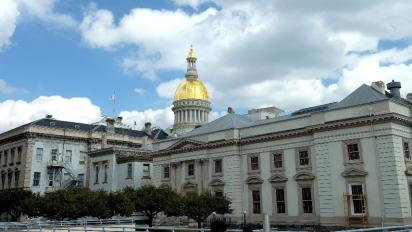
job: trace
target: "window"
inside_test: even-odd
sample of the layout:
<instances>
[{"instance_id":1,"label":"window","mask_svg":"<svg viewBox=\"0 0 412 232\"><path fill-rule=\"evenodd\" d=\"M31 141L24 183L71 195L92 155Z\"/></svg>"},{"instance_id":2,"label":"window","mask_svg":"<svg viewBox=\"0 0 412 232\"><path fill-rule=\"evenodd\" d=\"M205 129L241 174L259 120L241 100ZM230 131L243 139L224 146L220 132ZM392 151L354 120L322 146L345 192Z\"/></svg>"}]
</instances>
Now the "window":
<instances>
[{"instance_id":1,"label":"window","mask_svg":"<svg viewBox=\"0 0 412 232\"><path fill-rule=\"evenodd\" d=\"M357 143L353 143L351 144L347 144L347 150L348 156L348 160L359 160L360 158L359 148Z\"/></svg>"},{"instance_id":2,"label":"window","mask_svg":"<svg viewBox=\"0 0 412 232\"><path fill-rule=\"evenodd\" d=\"M275 153L273 154L274 168L282 168L283 166L283 161L282 157L283 158L281 153Z\"/></svg>"},{"instance_id":3,"label":"window","mask_svg":"<svg viewBox=\"0 0 412 232\"><path fill-rule=\"evenodd\" d=\"M103 183L107 183L108 181L108 166L106 163L104 166L104 179Z\"/></svg>"},{"instance_id":4,"label":"window","mask_svg":"<svg viewBox=\"0 0 412 232\"><path fill-rule=\"evenodd\" d=\"M219 197L223 197L223 191L215 191L215 196Z\"/></svg>"},{"instance_id":5,"label":"window","mask_svg":"<svg viewBox=\"0 0 412 232\"><path fill-rule=\"evenodd\" d=\"M18 147L17 150L17 162L15 163L20 164L22 160L22 147Z\"/></svg>"},{"instance_id":6,"label":"window","mask_svg":"<svg viewBox=\"0 0 412 232\"><path fill-rule=\"evenodd\" d=\"M6 151L8 150L4 151L4 161L3 166L7 166L8 158L8 151Z\"/></svg>"},{"instance_id":7,"label":"window","mask_svg":"<svg viewBox=\"0 0 412 232\"><path fill-rule=\"evenodd\" d=\"M39 172L34 172L33 181L33 186L38 186L40 185L40 181L41 173Z\"/></svg>"},{"instance_id":8,"label":"window","mask_svg":"<svg viewBox=\"0 0 412 232\"><path fill-rule=\"evenodd\" d=\"M312 199L311 188L303 188L301 189L302 193L302 197L303 209L303 213L307 214L311 214L312 212Z\"/></svg>"},{"instance_id":9,"label":"window","mask_svg":"<svg viewBox=\"0 0 412 232\"><path fill-rule=\"evenodd\" d=\"M352 215L361 215L365 213L364 205L365 201L363 191L363 185L361 184L353 184L349 185L351 197L351 209Z\"/></svg>"},{"instance_id":10,"label":"window","mask_svg":"<svg viewBox=\"0 0 412 232\"><path fill-rule=\"evenodd\" d=\"M99 181L99 165L97 164L95 164L95 183L96 185Z\"/></svg>"},{"instance_id":11,"label":"window","mask_svg":"<svg viewBox=\"0 0 412 232\"><path fill-rule=\"evenodd\" d=\"M67 163L71 163L72 161L72 150L66 150L64 161Z\"/></svg>"},{"instance_id":12,"label":"window","mask_svg":"<svg viewBox=\"0 0 412 232\"><path fill-rule=\"evenodd\" d=\"M253 190L252 193L252 201L253 213L255 214L259 214L261 213L260 196L260 191L256 190Z\"/></svg>"},{"instance_id":13,"label":"window","mask_svg":"<svg viewBox=\"0 0 412 232\"><path fill-rule=\"evenodd\" d=\"M254 156L250 157L250 162L251 166L250 166L252 171L257 170L259 170L259 157L257 156Z\"/></svg>"},{"instance_id":14,"label":"window","mask_svg":"<svg viewBox=\"0 0 412 232\"><path fill-rule=\"evenodd\" d=\"M409 183L409 192L410 204L411 209L412 207L412 183Z\"/></svg>"},{"instance_id":15,"label":"window","mask_svg":"<svg viewBox=\"0 0 412 232\"><path fill-rule=\"evenodd\" d=\"M1 165L3 153L3 151L0 151L0 165Z\"/></svg>"},{"instance_id":16,"label":"window","mask_svg":"<svg viewBox=\"0 0 412 232\"><path fill-rule=\"evenodd\" d=\"M133 164L129 163L127 165L127 177L126 178L128 179L132 179L132 165Z\"/></svg>"},{"instance_id":17,"label":"window","mask_svg":"<svg viewBox=\"0 0 412 232\"><path fill-rule=\"evenodd\" d=\"M308 150L302 150L298 152L299 156L299 165L302 166L308 166L310 162L309 161L309 155Z\"/></svg>"},{"instance_id":18,"label":"window","mask_svg":"<svg viewBox=\"0 0 412 232\"><path fill-rule=\"evenodd\" d=\"M81 153L79 157L79 164L85 164L86 160L86 155L82 153L84 152L79 152Z\"/></svg>"},{"instance_id":19,"label":"window","mask_svg":"<svg viewBox=\"0 0 412 232\"><path fill-rule=\"evenodd\" d=\"M275 189L276 203L276 211L278 214L282 214L286 213L286 209L285 194L284 189Z\"/></svg>"},{"instance_id":20,"label":"window","mask_svg":"<svg viewBox=\"0 0 412 232\"><path fill-rule=\"evenodd\" d=\"M41 161L43 158L43 148L37 148L36 151L36 159L37 161Z\"/></svg>"},{"instance_id":21,"label":"window","mask_svg":"<svg viewBox=\"0 0 412 232\"><path fill-rule=\"evenodd\" d=\"M57 152L58 154L58 150L56 149L52 149L51 152L51 160L53 161L57 161L58 156Z\"/></svg>"},{"instance_id":22,"label":"window","mask_svg":"<svg viewBox=\"0 0 412 232\"><path fill-rule=\"evenodd\" d=\"M8 164L13 165L14 164L15 154L15 149L14 148L10 150L10 163Z\"/></svg>"},{"instance_id":23,"label":"window","mask_svg":"<svg viewBox=\"0 0 412 232\"><path fill-rule=\"evenodd\" d=\"M170 177L170 167L169 166L165 166L163 169L163 175L164 179L169 179Z\"/></svg>"},{"instance_id":24,"label":"window","mask_svg":"<svg viewBox=\"0 0 412 232\"><path fill-rule=\"evenodd\" d=\"M15 181L14 185L15 183L15 188L18 188L19 181L20 175L20 171L15 171Z\"/></svg>"},{"instance_id":25,"label":"window","mask_svg":"<svg viewBox=\"0 0 412 232\"><path fill-rule=\"evenodd\" d=\"M404 141L403 144L404 157L408 159L412 158L410 156L410 151L409 142Z\"/></svg>"},{"instance_id":26,"label":"window","mask_svg":"<svg viewBox=\"0 0 412 232\"><path fill-rule=\"evenodd\" d=\"M143 164L143 177L150 177L150 164Z\"/></svg>"},{"instance_id":27,"label":"window","mask_svg":"<svg viewBox=\"0 0 412 232\"><path fill-rule=\"evenodd\" d=\"M2 185L2 189L4 189L5 183L6 179L5 181L6 176L4 172L1 176Z\"/></svg>"},{"instance_id":28,"label":"window","mask_svg":"<svg viewBox=\"0 0 412 232\"><path fill-rule=\"evenodd\" d=\"M217 173L222 173L222 160L220 159L218 160L214 160L214 172Z\"/></svg>"},{"instance_id":29,"label":"window","mask_svg":"<svg viewBox=\"0 0 412 232\"><path fill-rule=\"evenodd\" d=\"M12 186L12 180L13 174L14 173L10 172L8 174L8 188L10 189Z\"/></svg>"},{"instance_id":30,"label":"window","mask_svg":"<svg viewBox=\"0 0 412 232\"><path fill-rule=\"evenodd\" d=\"M188 166L188 176L194 176L194 163L189 163Z\"/></svg>"},{"instance_id":31,"label":"window","mask_svg":"<svg viewBox=\"0 0 412 232\"><path fill-rule=\"evenodd\" d=\"M77 179L80 186L84 186L84 174L78 174L78 179Z\"/></svg>"},{"instance_id":32,"label":"window","mask_svg":"<svg viewBox=\"0 0 412 232\"><path fill-rule=\"evenodd\" d=\"M54 182L54 175L51 171L51 173L48 173L48 177L49 183L48 181L48 186L52 187Z\"/></svg>"}]
</instances>

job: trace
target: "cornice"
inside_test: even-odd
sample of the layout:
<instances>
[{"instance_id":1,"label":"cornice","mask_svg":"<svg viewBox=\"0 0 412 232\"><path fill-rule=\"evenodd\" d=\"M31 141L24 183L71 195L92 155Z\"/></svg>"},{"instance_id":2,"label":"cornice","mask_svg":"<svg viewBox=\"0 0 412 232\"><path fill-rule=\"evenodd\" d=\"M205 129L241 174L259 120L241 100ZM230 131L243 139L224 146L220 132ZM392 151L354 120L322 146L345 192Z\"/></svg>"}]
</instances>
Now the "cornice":
<instances>
[{"instance_id":1,"label":"cornice","mask_svg":"<svg viewBox=\"0 0 412 232\"><path fill-rule=\"evenodd\" d=\"M374 124L379 124L389 122L396 122L408 126L412 125L412 118L395 113L389 113L387 114L375 115L332 121L326 123L288 130L251 136L238 139L228 139L213 141L195 146L172 149L165 149L151 153L154 156L162 156L189 152L228 146L239 145L243 145L277 140L282 139L304 136L310 136L317 132L329 131L338 129L355 127Z\"/></svg>"}]
</instances>

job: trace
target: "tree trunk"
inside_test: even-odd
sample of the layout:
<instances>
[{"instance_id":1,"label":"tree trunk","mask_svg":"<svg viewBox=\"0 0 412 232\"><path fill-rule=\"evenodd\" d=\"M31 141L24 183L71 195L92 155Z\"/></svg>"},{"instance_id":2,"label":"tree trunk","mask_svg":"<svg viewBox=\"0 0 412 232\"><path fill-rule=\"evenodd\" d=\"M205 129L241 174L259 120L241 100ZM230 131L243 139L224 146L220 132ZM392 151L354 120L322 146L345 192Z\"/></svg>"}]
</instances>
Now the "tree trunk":
<instances>
[{"instance_id":1,"label":"tree trunk","mask_svg":"<svg viewBox=\"0 0 412 232\"><path fill-rule=\"evenodd\" d=\"M201 228L202 225L201 224L202 220L201 222L201 219L199 219L197 220L198 226L198 228Z\"/></svg>"},{"instance_id":2,"label":"tree trunk","mask_svg":"<svg viewBox=\"0 0 412 232\"><path fill-rule=\"evenodd\" d=\"M153 226L153 216L148 216L148 226L151 227Z\"/></svg>"}]
</instances>

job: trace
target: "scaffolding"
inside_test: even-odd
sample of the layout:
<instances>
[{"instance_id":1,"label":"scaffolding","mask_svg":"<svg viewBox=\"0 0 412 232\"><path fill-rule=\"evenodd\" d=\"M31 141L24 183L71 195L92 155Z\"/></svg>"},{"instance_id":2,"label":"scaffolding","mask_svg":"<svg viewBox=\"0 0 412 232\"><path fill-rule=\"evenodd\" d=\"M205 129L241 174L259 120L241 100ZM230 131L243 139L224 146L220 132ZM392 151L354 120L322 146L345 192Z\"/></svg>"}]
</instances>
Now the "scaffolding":
<instances>
[{"instance_id":1,"label":"scaffolding","mask_svg":"<svg viewBox=\"0 0 412 232\"><path fill-rule=\"evenodd\" d=\"M365 194L350 194L344 191L343 196L344 203L345 225L347 227L351 227L352 224L358 223L360 222L365 229L368 225L367 199ZM354 211L354 201L355 201L360 204L360 210L361 212L355 214Z\"/></svg>"}]
</instances>

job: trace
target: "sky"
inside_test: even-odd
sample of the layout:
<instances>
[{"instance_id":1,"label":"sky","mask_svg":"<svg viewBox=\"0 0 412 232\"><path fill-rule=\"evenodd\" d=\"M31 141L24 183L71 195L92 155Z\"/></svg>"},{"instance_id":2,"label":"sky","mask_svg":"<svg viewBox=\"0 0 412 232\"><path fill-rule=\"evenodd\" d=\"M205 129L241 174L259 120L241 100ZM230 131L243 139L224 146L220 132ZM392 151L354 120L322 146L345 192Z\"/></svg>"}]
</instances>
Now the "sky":
<instances>
[{"instance_id":1,"label":"sky","mask_svg":"<svg viewBox=\"0 0 412 232\"><path fill-rule=\"evenodd\" d=\"M198 56L197 65L200 80L207 86L212 104L210 121L224 114L229 105L238 113L244 113L251 108L275 106L289 112L302 108L340 100L361 85L381 80L386 83L394 79L402 83L401 92L404 98L412 89L412 1L396 0L274 0L270 1L256 0L110 0L0 0L0 133L51 114L57 119L89 123L97 122L104 116L120 115L127 124L140 129L147 120L164 129L173 123L173 114L170 108L176 86L184 78L187 52L192 44ZM114 92L116 97L115 104L110 99Z\"/></svg>"}]
</instances>

